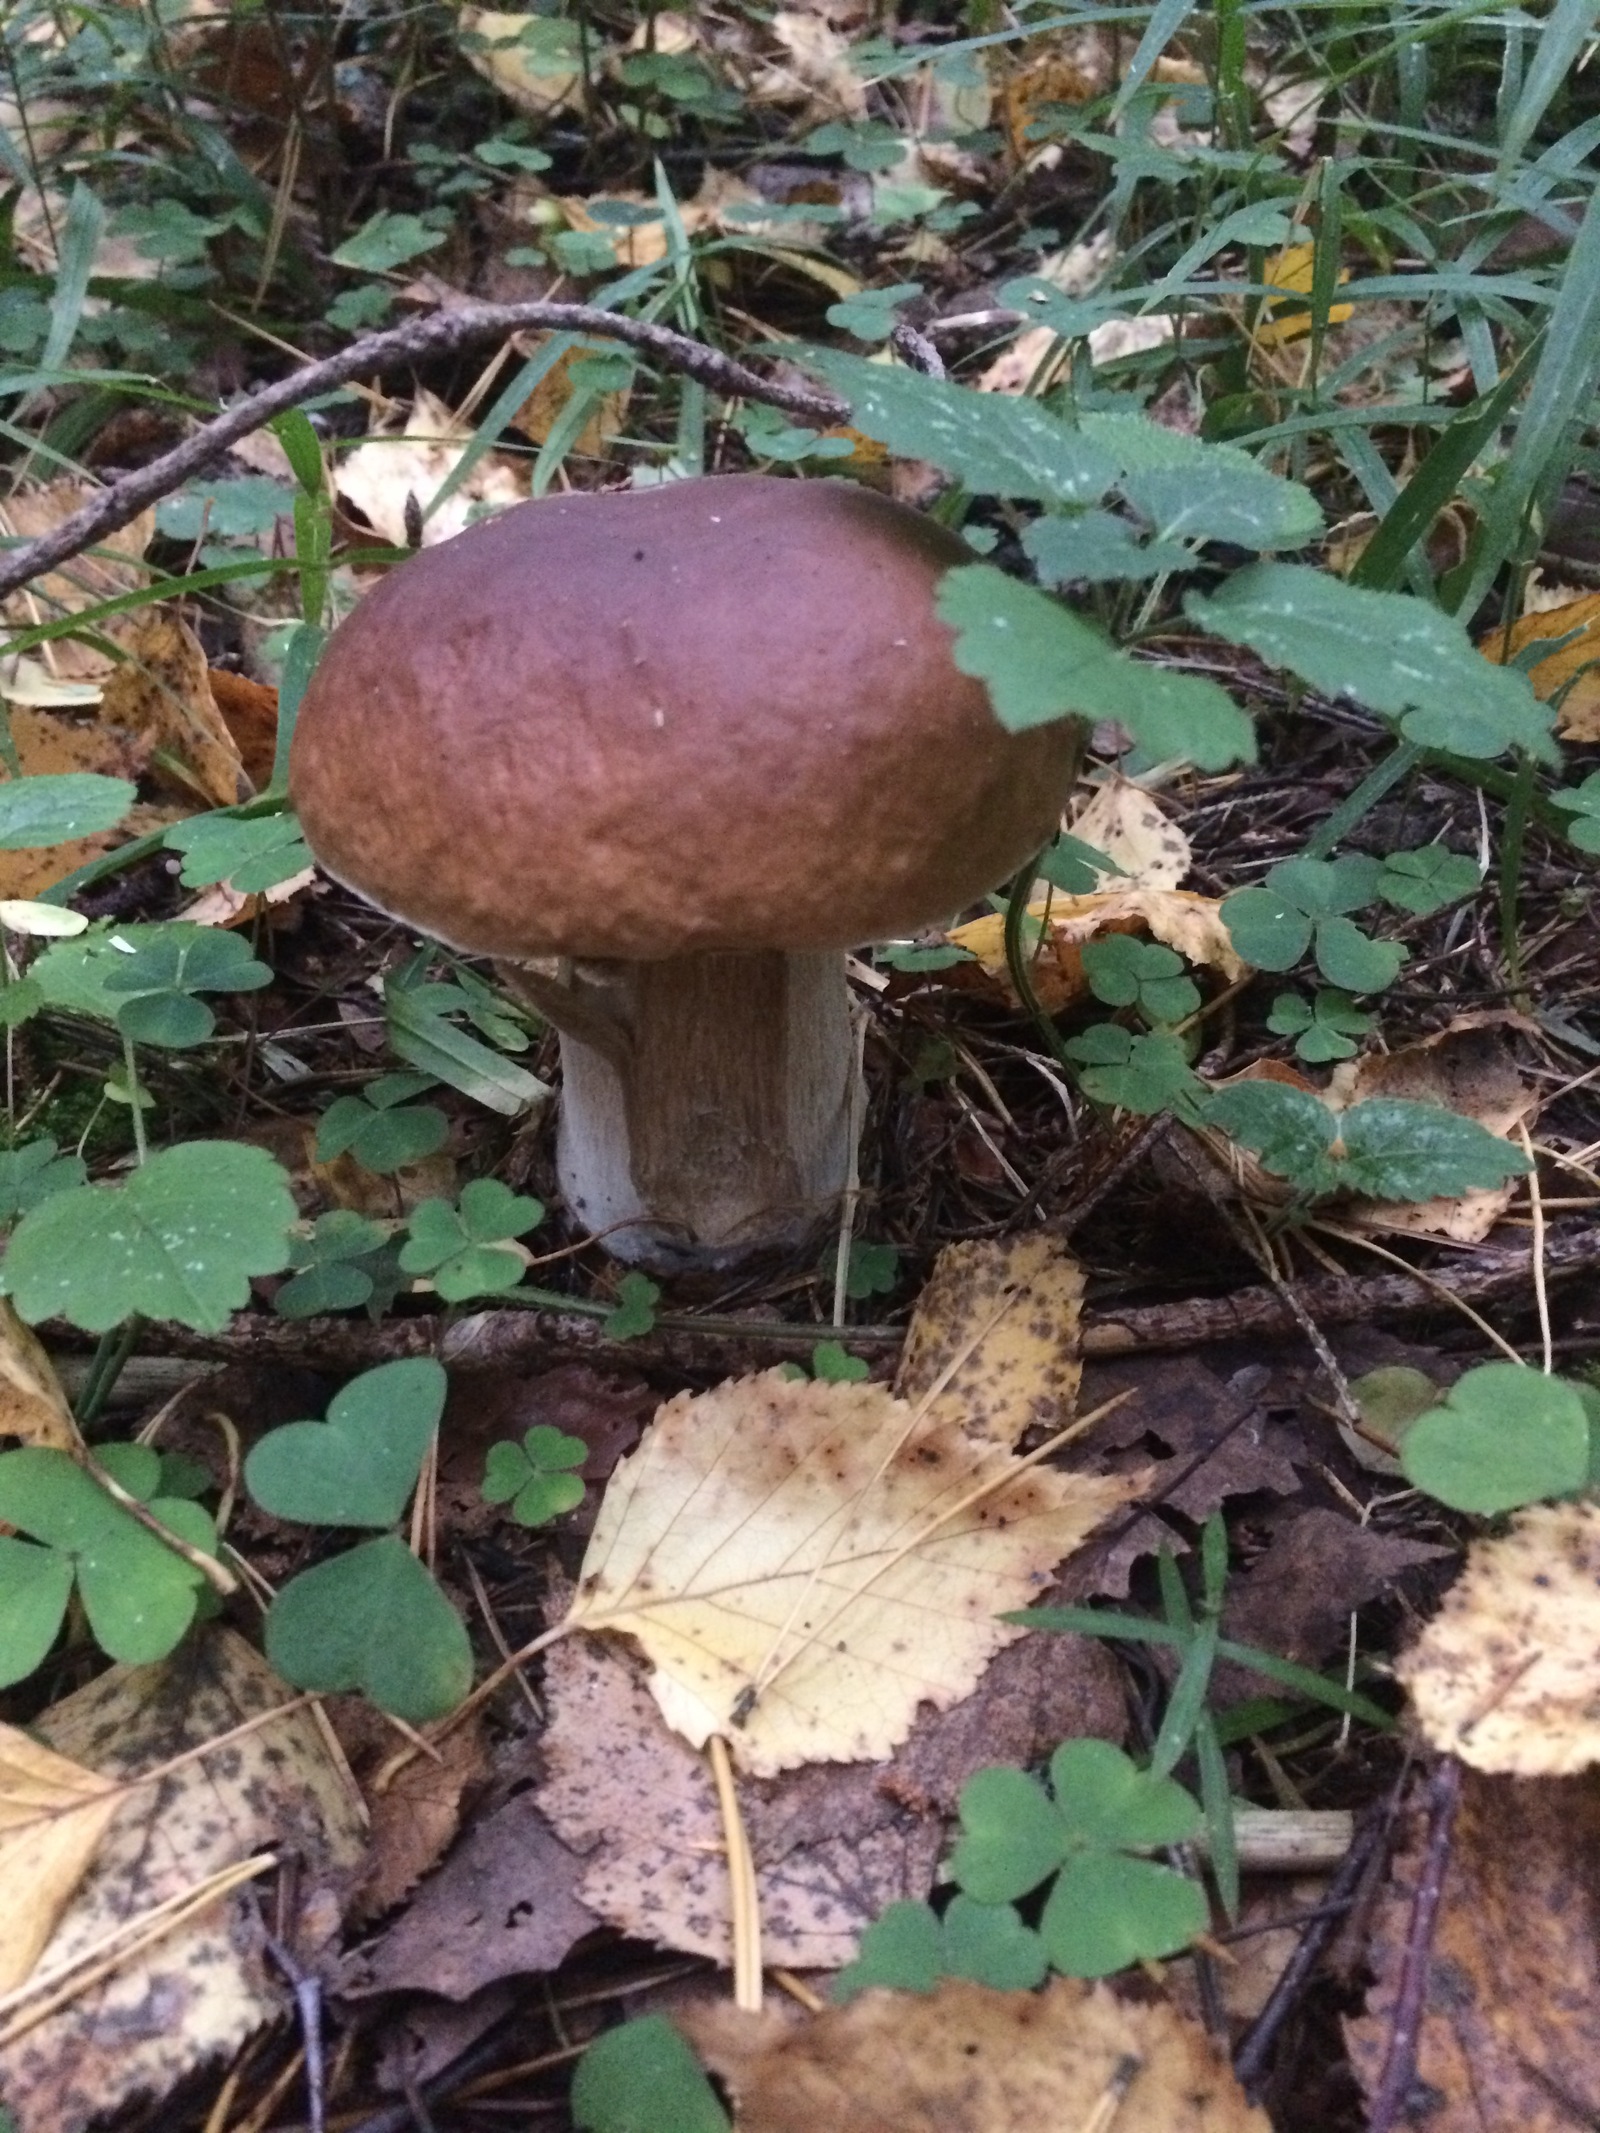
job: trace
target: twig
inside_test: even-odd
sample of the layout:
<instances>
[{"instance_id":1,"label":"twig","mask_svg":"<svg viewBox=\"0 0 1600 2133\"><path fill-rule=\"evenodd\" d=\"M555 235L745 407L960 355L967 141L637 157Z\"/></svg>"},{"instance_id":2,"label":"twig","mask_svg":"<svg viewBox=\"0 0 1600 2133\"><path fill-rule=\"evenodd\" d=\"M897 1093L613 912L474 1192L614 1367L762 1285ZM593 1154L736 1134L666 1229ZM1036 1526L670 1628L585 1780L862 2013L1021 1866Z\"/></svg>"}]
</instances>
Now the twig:
<instances>
[{"instance_id":1,"label":"twig","mask_svg":"<svg viewBox=\"0 0 1600 2133\"><path fill-rule=\"evenodd\" d=\"M1455 1757L1444 1757L1428 1786L1429 1816L1424 1857L1415 1890L1387 2056L1369 2111L1368 2133L1391 2133L1406 2106L1416 2074L1418 2049L1440 1904L1449 1864L1451 1838L1462 1785L1462 1765Z\"/></svg>"},{"instance_id":2,"label":"twig","mask_svg":"<svg viewBox=\"0 0 1600 2133\"><path fill-rule=\"evenodd\" d=\"M176 490L233 444L291 408L367 373L452 355L480 341L527 330L582 333L620 341L730 397L757 400L827 425L847 418L848 404L833 394L766 378L732 357L670 329L586 305L528 302L507 304L477 304L412 320L397 328L361 338L334 355L296 371L237 403L173 450L118 480L54 529L0 557L0 598L132 522L143 510Z\"/></svg>"}]
</instances>

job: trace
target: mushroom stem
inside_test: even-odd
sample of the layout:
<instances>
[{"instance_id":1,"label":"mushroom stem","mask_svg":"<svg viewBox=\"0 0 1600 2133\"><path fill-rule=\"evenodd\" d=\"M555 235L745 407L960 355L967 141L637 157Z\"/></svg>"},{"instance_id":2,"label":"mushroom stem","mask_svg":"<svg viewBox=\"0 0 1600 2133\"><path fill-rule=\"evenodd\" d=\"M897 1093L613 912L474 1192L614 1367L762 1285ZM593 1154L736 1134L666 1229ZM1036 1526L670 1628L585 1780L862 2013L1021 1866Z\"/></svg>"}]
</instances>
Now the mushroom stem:
<instances>
[{"instance_id":1,"label":"mushroom stem","mask_svg":"<svg viewBox=\"0 0 1600 2133\"><path fill-rule=\"evenodd\" d=\"M649 962L580 962L557 966L502 965L508 983L561 1031L563 1080L557 1166L569 1210L623 1261L665 1272L731 1267L760 1251L800 1247L834 1211L849 1177L851 1097L857 1069L842 953L729 952L690 955Z\"/></svg>"}]
</instances>

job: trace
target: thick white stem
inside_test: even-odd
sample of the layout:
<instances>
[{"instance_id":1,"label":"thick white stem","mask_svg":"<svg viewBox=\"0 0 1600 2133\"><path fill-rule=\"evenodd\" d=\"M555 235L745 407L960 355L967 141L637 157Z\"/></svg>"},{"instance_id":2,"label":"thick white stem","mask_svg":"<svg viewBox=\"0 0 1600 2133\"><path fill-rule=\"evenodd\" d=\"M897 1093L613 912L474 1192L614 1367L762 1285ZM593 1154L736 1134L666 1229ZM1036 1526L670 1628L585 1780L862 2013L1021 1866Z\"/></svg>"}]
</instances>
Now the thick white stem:
<instances>
[{"instance_id":1,"label":"thick white stem","mask_svg":"<svg viewBox=\"0 0 1600 2133\"><path fill-rule=\"evenodd\" d=\"M734 1265L756 1253L800 1247L834 1214L849 1177L851 1097L857 1069L842 954L787 954L703 954L647 963L581 963L554 975L508 967L507 976L561 1031L563 1074L557 1167L570 1212L621 1260L665 1272Z\"/></svg>"}]
</instances>

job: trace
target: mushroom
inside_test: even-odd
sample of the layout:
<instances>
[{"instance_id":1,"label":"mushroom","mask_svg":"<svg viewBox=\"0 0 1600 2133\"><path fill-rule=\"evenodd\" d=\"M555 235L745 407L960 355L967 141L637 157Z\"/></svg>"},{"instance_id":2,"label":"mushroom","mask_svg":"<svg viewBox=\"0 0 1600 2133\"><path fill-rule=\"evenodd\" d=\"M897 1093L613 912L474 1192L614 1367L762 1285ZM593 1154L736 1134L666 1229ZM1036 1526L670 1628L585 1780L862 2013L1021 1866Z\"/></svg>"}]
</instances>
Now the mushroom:
<instances>
[{"instance_id":1,"label":"mushroom","mask_svg":"<svg viewBox=\"0 0 1600 2133\"><path fill-rule=\"evenodd\" d=\"M801 1244L837 1204L851 1170L857 1071L843 951L944 918L992 886L1052 836L1079 754L1072 721L1006 734L981 684L958 670L934 601L941 576L971 552L936 522L847 482L736 475L533 502L476 525L394 570L335 631L305 696L292 744L290 793L323 868L377 906L456 949L488 957L560 1030L563 1080L557 1166L569 1210L621 1259L658 1270L730 1266L752 1252Z\"/></svg>"}]
</instances>

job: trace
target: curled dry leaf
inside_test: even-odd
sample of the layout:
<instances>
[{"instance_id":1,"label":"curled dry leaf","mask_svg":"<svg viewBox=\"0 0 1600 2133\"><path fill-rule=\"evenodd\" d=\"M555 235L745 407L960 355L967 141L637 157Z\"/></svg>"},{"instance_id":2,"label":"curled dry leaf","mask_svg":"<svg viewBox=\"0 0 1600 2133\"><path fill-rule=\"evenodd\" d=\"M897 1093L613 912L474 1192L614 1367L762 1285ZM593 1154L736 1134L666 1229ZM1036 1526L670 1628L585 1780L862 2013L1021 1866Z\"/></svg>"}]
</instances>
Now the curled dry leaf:
<instances>
[{"instance_id":1,"label":"curled dry leaf","mask_svg":"<svg viewBox=\"0 0 1600 2133\"><path fill-rule=\"evenodd\" d=\"M1099 890L1176 890L1189 871L1193 854L1186 834L1166 814L1155 797L1128 778L1113 773L1068 824L1071 834L1115 860L1122 870L1121 875L1101 875Z\"/></svg>"},{"instance_id":2,"label":"curled dry leaf","mask_svg":"<svg viewBox=\"0 0 1600 2133\"><path fill-rule=\"evenodd\" d=\"M997 1618L1038 1598L1052 1568L1137 1489L1136 1480L1062 1474L968 1439L955 1423L931 1421L878 1385L791 1381L772 1371L669 1402L610 1482L567 1626L633 1636L657 1668L651 1688L667 1720L697 1746L722 1733L741 1768L768 1775L810 1760L884 1757L906 1734L921 1700L945 1709L969 1692L993 1654L1023 1632Z\"/></svg>"},{"instance_id":3,"label":"curled dry leaf","mask_svg":"<svg viewBox=\"0 0 1600 2133\"><path fill-rule=\"evenodd\" d=\"M1466 1770L1435 1932L1417 2044L1415 2097L1427 2103L1399 2123L1442 2133L1573 2133L1600 2122L1600 1794L1586 1777L1528 1781L1486 1775ZM1390 2043L1425 1840L1420 1812L1392 1863L1390 1883L1378 1905L1368 1949L1375 1978L1364 2016L1345 2025L1351 2059L1369 2097L1380 2078Z\"/></svg>"},{"instance_id":4,"label":"curled dry leaf","mask_svg":"<svg viewBox=\"0 0 1600 2133\"><path fill-rule=\"evenodd\" d=\"M1525 1777L1567 1775L1600 1763L1600 1504L1576 1502L1533 1506L1517 1514L1505 1535L1473 1543L1463 1572L1418 1641L1397 1663L1396 1672L1410 1693L1423 1731L1432 1745L1481 1770Z\"/></svg>"},{"instance_id":5,"label":"curled dry leaf","mask_svg":"<svg viewBox=\"0 0 1600 2133\"><path fill-rule=\"evenodd\" d=\"M1055 1013L1089 995L1081 952L1083 945L1112 933L1143 934L1174 949L1192 963L1214 968L1230 983L1246 971L1220 917L1220 901L1186 891L1124 888L1085 896L1056 895L1030 904L1029 914L1043 929L1029 967L1035 992L1046 1012ZM995 913L954 929L947 938L976 958L983 975L1016 1004L1005 955L1003 915Z\"/></svg>"},{"instance_id":6,"label":"curled dry leaf","mask_svg":"<svg viewBox=\"0 0 1600 2133\"><path fill-rule=\"evenodd\" d=\"M1057 1977L1041 1994L1006 1993L963 1980L947 1980L925 1997L870 1989L848 2004L802 2020L744 2014L725 2002L684 2009L675 2018L693 2046L732 2092L740 2133L884 2133L951 2133L1012 2133L1024 2127L1140 2133L1271 2133L1267 2115L1251 2106L1203 2029L1160 2000L1138 2005L1119 1998L1106 1986Z\"/></svg>"},{"instance_id":7,"label":"curled dry leaf","mask_svg":"<svg viewBox=\"0 0 1600 2133\"><path fill-rule=\"evenodd\" d=\"M86 1870L120 1801L116 1783L63 1757L16 1728L0 1724L0 1884L6 1889L6 1909L0 1920L0 1993L9 1993L28 1978Z\"/></svg>"},{"instance_id":8,"label":"curled dry leaf","mask_svg":"<svg viewBox=\"0 0 1600 2133\"><path fill-rule=\"evenodd\" d=\"M1536 662L1527 673L1537 697L1549 701L1564 691L1558 719L1558 733L1563 739L1579 743L1600 741L1600 594L1588 594L1556 607L1526 613L1507 631L1498 627L1479 640L1479 650L1494 664L1513 660L1528 644L1562 638L1576 632L1572 642Z\"/></svg>"},{"instance_id":9,"label":"curled dry leaf","mask_svg":"<svg viewBox=\"0 0 1600 2133\"><path fill-rule=\"evenodd\" d=\"M298 1854L301 1912L279 1929L306 1961L316 1955L306 1930L332 1888L359 1863L365 1840L359 1810L308 1709L298 1707L150 1784L125 1791L90 1868L45 1949L32 1979L56 1976L161 1905L260 1853ZM259 1910L235 1895L211 1906L43 2014L19 1992L0 2011L0 2095L28 2133L78 2133L87 2121L142 2093L167 2094L190 2069L238 2048L257 2028L288 2011L288 1987L264 1957ZM132 1779L290 1702L292 1694L242 1638L213 1624L159 1665L113 1668L40 1716L35 1728L56 1752L111 1779Z\"/></svg>"},{"instance_id":10,"label":"curled dry leaf","mask_svg":"<svg viewBox=\"0 0 1600 2133\"><path fill-rule=\"evenodd\" d=\"M229 807L241 800L241 753L214 699L206 655L194 634L177 614L158 609L146 612L121 634L125 658L103 684L100 718L110 727L129 732L181 791L197 794L212 807Z\"/></svg>"},{"instance_id":11,"label":"curled dry leaf","mask_svg":"<svg viewBox=\"0 0 1600 2133\"><path fill-rule=\"evenodd\" d=\"M1079 1328L1084 1282L1083 1271L1058 1240L1041 1231L947 1246L940 1252L909 1329L894 1388L899 1399L923 1406L929 1423L952 1423L973 1439L1012 1447L1030 1426L1059 1431L1075 1411L1081 1375Z\"/></svg>"},{"instance_id":12,"label":"curled dry leaf","mask_svg":"<svg viewBox=\"0 0 1600 2133\"><path fill-rule=\"evenodd\" d=\"M51 1447L74 1453L82 1443L71 1410L47 1351L32 1330L19 1317L9 1299L0 1299L0 1437L14 1438L26 1445Z\"/></svg>"},{"instance_id":13,"label":"curled dry leaf","mask_svg":"<svg viewBox=\"0 0 1600 2133\"><path fill-rule=\"evenodd\" d=\"M408 545L407 506L410 497L423 512L464 455L474 433L438 397L421 389L399 432L378 432L338 462L334 481L341 500L358 511L381 538L398 548ZM527 483L518 465L505 457L491 452L485 455L446 500L422 525L422 546L432 546L456 536L482 508L501 509L525 499Z\"/></svg>"}]
</instances>

